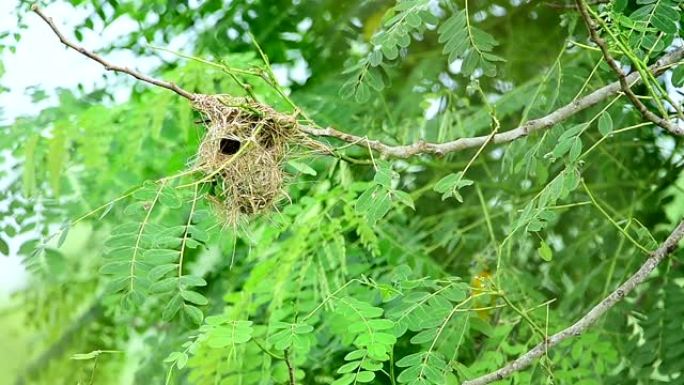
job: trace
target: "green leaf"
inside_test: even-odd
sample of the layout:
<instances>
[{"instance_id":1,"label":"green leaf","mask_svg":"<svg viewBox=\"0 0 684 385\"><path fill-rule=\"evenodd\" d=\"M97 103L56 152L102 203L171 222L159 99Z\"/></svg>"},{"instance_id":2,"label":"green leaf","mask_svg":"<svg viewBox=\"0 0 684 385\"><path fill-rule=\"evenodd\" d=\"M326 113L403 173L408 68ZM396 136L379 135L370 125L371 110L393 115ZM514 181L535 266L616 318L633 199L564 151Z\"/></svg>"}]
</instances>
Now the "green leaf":
<instances>
[{"instance_id":1,"label":"green leaf","mask_svg":"<svg viewBox=\"0 0 684 385\"><path fill-rule=\"evenodd\" d=\"M433 341L437 334L437 329L434 329L430 328L432 329L427 329L422 331L411 338L410 342L413 344L421 344Z\"/></svg>"},{"instance_id":2,"label":"green leaf","mask_svg":"<svg viewBox=\"0 0 684 385\"><path fill-rule=\"evenodd\" d=\"M598 122L598 128L600 133L604 136L605 136L611 133L613 129L613 123L611 115L607 112L603 112L600 116Z\"/></svg>"},{"instance_id":3,"label":"green leaf","mask_svg":"<svg viewBox=\"0 0 684 385\"><path fill-rule=\"evenodd\" d=\"M67 160L66 141L66 137L62 129L56 129L53 136L48 143L48 152L46 158L47 167L50 185L55 195L58 196L60 191L62 171L65 165Z\"/></svg>"},{"instance_id":4,"label":"green leaf","mask_svg":"<svg viewBox=\"0 0 684 385\"><path fill-rule=\"evenodd\" d=\"M176 360L175 364L178 369L181 370L185 367L187 363L189 358L187 354L185 353L180 353L180 354Z\"/></svg>"},{"instance_id":5,"label":"green leaf","mask_svg":"<svg viewBox=\"0 0 684 385\"><path fill-rule=\"evenodd\" d=\"M130 261L116 261L114 262L110 262L100 267L99 272L103 274L122 275L130 271Z\"/></svg>"},{"instance_id":6,"label":"green leaf","mask_svg":"<svg viewBox=\"0 0 684 385\"><path fill-rule=\"evenodd\" d=\"M392 329L394 326L394 322L390 320L386 319L371 319L373 320L368 320L367 323L368 327L369 327L374 330L383 330Z\"/></svg>"},{"instance_id":7,"label":"green leaf","mask_svg":"<svg viewBox=\"0 0 684 385\"><path fill-rule=\"evenodd\" d=\"M403 191L397 190L393 190L392 193L393 197L399 202L408 207L414 210L415 210L414 202L413 199L410 194Z\"/></svg>"},{"instance_id":8,"label":"green leaf","mask_svg":"<svg viewBox=\"0 0 684 385\"><path fill-rule=\"evenodd\" d=\"M310 325L306 324L296 324L294 327L294 333L299 334L306 334L312 332L314 329L314 327Z\"/></svg>"},{"instance_id":9,"label":"green leaf","mask_svg":"<svg viewBox=\"0 0 684 385\"><path fill-rule=\"evenodd\" d=\"M166 321L170 321L176 315L183 305L183 301L180 295L176 293L166 305L162 313L162 320Z\"/></svg>"},{"instance_id":10,"label":"green leaf","mask_svg":"<svg viewBox=\"0 0 684 385\"><path fill-rule=\"evenodd\" d=\"M163 185L160 190L158 199L161 204L165 206L173 209L181 207L183 203L175 189L172 188L167 185Z\"/></svg>"},{"instance_id":11,"label":"green leaf","mask_svg":"<svg viewBox=\"0 0 684 385\"><path fill-rule=\"evenodd\" d=\"M378 49L375 49L370 53L369 58L369 62L371 66L375 67L379 65L382 62L383 56L382 52Z\"/></svg>"},{"instance_id":12,"label":"green leaf","mask_svg":"<svg viewBox=\"0 0 684 385\"><path fill-rule=\"evenodd\" d=\"M154 265L159 265L177 262L179 255L179 251L175 250L165 249L148 249L143 254L143 259L147 262Z\"/></svg>"},{"instance_id":13,"label":"green leaf","mask_svg":"<svg viewBox=\"0 0 684 385\"><path fill-rule=\"evenodd\" d=\"M356 88L355 94L355 98L356 102L360 103L364 103L370 99L371 91L369 86L365 83L359 83Z\"/></svg>"},{"instance_id":14,"label":"green leaf","mask_svg":"<svg viewBox=\"0 0 684 385\"><path fill-rule=\"evenodd\" d=\"M347 373L354 371L358 368L361 363L361 361L355 361L344 364L337 371L338 374L342 374Z\"/></svg>"},{"instance_id":15,"label":"green leaf","mask_svg":"<svg viewBox=\"0 0 684 385\"><path fill-rule=\"evenodd\" d=\"M393 60L397 58L399 52L397 47L394 42L387 42L381 46L381 50L384 56L389 60Z\"/></svg>"},{"instance_id":16,"label":"green leaf","mask_svg":"<svg viewBox=\"0 0 684 385\"><path fill-rule=\"evenodd\" d=\"M188 317L191 321L198 325L202 323L203 318L203 314L201 310L194 306L190 305L184 305L183 308L184 312Z\"/></svg>"},{"instance_id":17,"label":"green leaf","mask_svg":"<svg viewBox=\"0 0 684 385\"><path fill-rule=\"evenodd\" d=\"M582 123L573 126L569 128L562 132L558 139L559 143L561 141L565 141L580 134L587 126L587 123Z\"/></svg>"},{"instance_id":18,"label":"green leaf","mask_svg":"<svg viewBox=\"0 0 684 385\"><path fill-rule=\"evenodd\" d=\"M548 244L543 240L540 240L540 245L537 251L541 259L548 262L552 260L553 258L553 254L552 250Z\"/></svg>"},{"instance_id":19,"label":"green leaf","mask_svg":"<svg viewBox=\"0 0 684 385\"><path fill-rule=\"evenodd\" d=\"M299 172L303 174L314 176L316 176L317 172L312 168L308 165L304 163L292 160L291 160L287 162L289 165Z\"/></svg>"},{"instance_id":20,"label":"green leaf","mask_svg":"<svg viewBox=\"0 0 684 385\"><path fill-rule=\"evenodd\" d=\"M396 362L397 367L407 367L419 365L423 360L424 356L428 353L422 352L417 352L419 353L415 353L405 356Z\"/></svg>"},{"instance_id":21,"label":"green leaf","mask_svg":"<svg viewBox=\"0 0 684 385\"><path fill-rule=\"evenodd\" d=\"M356 381L362 383L368 383L374 380L375 378L375 373L371 371L360 371L356 376Z\"/></svg>"},{"instance_id":22,"label":"green leaf","mask_svg":"<svg viewBox=\"0 0 684 385\"><path fill-rule=\"evenodd\" d=\"M444 193L454 188L460 179L462 177L458 174L450 174L440 179L435 185L434 188L435 192Z\"/></svg>"},{"instance_id":23,"label":"green leaf","mask_svg":"<svg viewBox=\"0 0 684 385\"><path fill-rule=\"evenodd\" d=\"M178 266L177 264L166 264L157 266L153 267L148 274L148 278L152 281L156 281L167 274L172 271L177 270Z\"/></svg>"},{"instance_id":24,"label":"green leaf","mask_svg":"<svg viewBox=\"0 0 684 385\"><path fill-rule=\"evenodd\" d=\"M371 207L368 212L368 217L371 222L375 222L383 218L389 211L391 208L390 192L386 191L379 191L376 196Z\"/></svg>"},{"instance_id":25,"label":"green leaf","mask_svg":"<svg viewBox=\"0 0 684 385\"><path fill-rule=\"evenodd\" d=\"M213 348L224 348L228 346L245 343L252 339L253 330L251 321L230 321L230 322L214 329L209 334L208 345Z\"/></svg>"},{"instance_id":26,"label":"green leaf","mask_svg":"<svg viewBox=\"0 0 684 385\"><path fill-rule=\"evenodd\" d=\"M348 373L336 380L331 383L331 385L348 385L352 383L353 382L355 378L354 374L350 373Z\"/></svg>"},{"instance_id":27,"label":"green leaf","mask_svg":"<svg viewBox=\"0 0 684 385\"><path fill-rule=\"evenodd\" d=\"M105 241L104 246L110 249L115 249L123 247L130 247L136 244L137 234L122 234L120 235L116 235L112 236Z\"/></svg>"},{"instance_id":28,"label":"green leaf","mask_svg":"<svg viewBox=\"0 0 684 385\"><path fill-rule=\"evenodd\" d=\"M151 293L163 293L171 291L178 286L179 278L177 277L171 277L158 281L151 285L149 289Z\"/></svg>"},{"instance_id":29,"label":"green leaf","mask_svg":"<svg viewBox=\"0 0 684 385\"><path fill-rule=\"evenodd\" d=\"M204 230L196 226L192 225L188 227L188 233L190 233L191 234L193 239L200 242L207 242L209 239L209 234Z\"/></svg>"},{"instance_id":30,"label":"green leaf","mask_svg":"<svg viewBox=\"0 0 684 385\"><path fill-rule=\"evenodd\" d=\"M443 200L451 196L461 203L464 201L461 195L458 190L462 188L473 184L474 182L471 180L463 178L463 172L461 171L455 174L450 174L444 177L437 182L434 187L434 190L443 194L442 199Z\"/></svg>"},{"instance_id":31,"label":"green leaf","mask_svg":"<svg viewBox=\"0 0 684 385\"><path fill-rule=\"evenodd\" d=\"M7 242L1 237L0 238L0 255L9 256L9 246Z\"/></svg>"},{"instance_id":32,"label":"green leaf","mask_svg":"<svg viewBox=\"0 0 684 385\"><path fill-rule=\"evenodd\" d=\"M160 187L155 183L150 181L146 181L143 185L143 187L135 191L132 195L135 200L142 201L151 201L155 199L160 192L161 185Z\"/></svg>"},{"instance_id":33,"label":"green leaf","mask_svg":"<svg viewBox=\"0 0 684 385\"><path fill-rule=\"evenodd\" d=\"M39 138L39 135L31 135L24 145L24 155L25 159L23 167L23 195L30 198L34 193L36 189L36 150Z\"/></svg>"},{"instance_id":34,"label":"green leaf","mask_svg":"<svg viewBox=\"0 0 684 385\"><path fill-rule=\"evenodd\" d=\"M181 277L180 278L180 284L184 286L185 287L202 287L207 285L207 283L203 278L195 276L189 275L185 275Z\"/></svg>"},{"instance_id":35,"label":"green leaf","mask_svg":"<svg viewBox=\"0 0 684 385\"><path fill-rule=\"evenodd\" d=\"M374 182L388 189L391 188L392 178L392 170L388 168L379 167L376 172L374 178Z\"/></svg>"},{"instance_id":36,"label":"green leaf","mask_svg":"<svg viewBox=\"0 0 684 385\"><path fill-rule=\"evenodd\" d=\"M361 194L357 200L355 207L355 211L360 214L365 213L370 209L373 202L373 196L378 188L373 187L366 190Z\"/></svg>"},{"instance_id":37,"label":"green leaf","mask_svg":"<svg viewBox=\"0 0 684 385\"><path fill-rule=\"evenodd\" d=\"M684 66L680 65L673 70L671 79L674 86L676 87L680 87L684 86Z\"/></svg>"},{"instance_id":38,"label":"green leaf","mask_svg":"<svg viewBox=\"0 0 684 385\"><path fill-rule=\"evenodd\" d=\"M368 83L370 87L377 91L384 90L385 86L383 79L382 74L379 69L371 68L367 71L365 79Z\"/></svg>"},{"instance_id":39,"label":"green leaf","mask_svg":"<svg viewBox=\"0 0 684 385\"><path fill-rule=\"evenodd\" d=\"M569 151L573 144L573 139L571 138L565 138L557 144L556 145L551 153L552 158L555 159L559 158L563 156Z\"/></svg>"},{"instance_id":40,"label":"green leaf","mask_svg":"<svg viewBox=\"0 0 684 385\"><path fill-rule=\"evenodd\" d=\"M206 297L199 293L194 291L182 290L181 292L181 296L187 301L193 303L197 305L205 305L208 303L208 299Z\"/></svg>"},{"instance_id":41,"label":"green leaf","mask_svg":"<svg viewBox=\"0 0 684 385\"><path fill-rule=\"evenodd\" d=\"M361 358L365 356L367 353L364 349L357 349L347 354L344 358L347 361L356 360Z\"/></svg>"},{"instance_id":42,"label":"green leaf","mask_svg":"<svg viewBox=\"0 0 684 385\"><path fill-rule=\"evenodd\" d=\"M582 147L582 142L579 136L573 139L571 149L570 147L568 158L570 162L575 162L579 157L581 153Z\"/></svg>"},{"instance_id":43,"label":"green leaf","mask_svg":"<svg viewBox=\"0 0 684 385\"><path fill-rule=\"evenodd\" d=\"M70 221L66 220L62 225L60 228L60 235L57 241L57 248L60 248L64 243L71 227L71 225Z\"/></svg>"},{"instance_id":44,"label":"green leaf","mask_svg":"<svg viewBox=\"0 0 684 385\"><path fill-rule=\"evenodd\" d=\"M443 53L448 55L448 61L452 62L458 58L464 59L461 66L461 71L465 76L469 76L473 74L477 68L481 67L486 76L496 76L496 66L491 62L497 62L504 61L504 59L491 53L492 49L499 44L490 34L467 23L468 16L464 9L455 13L450 17L439 27L438 32L439 37L438 42L444 43Z\"/></svg>"}]
</instances>

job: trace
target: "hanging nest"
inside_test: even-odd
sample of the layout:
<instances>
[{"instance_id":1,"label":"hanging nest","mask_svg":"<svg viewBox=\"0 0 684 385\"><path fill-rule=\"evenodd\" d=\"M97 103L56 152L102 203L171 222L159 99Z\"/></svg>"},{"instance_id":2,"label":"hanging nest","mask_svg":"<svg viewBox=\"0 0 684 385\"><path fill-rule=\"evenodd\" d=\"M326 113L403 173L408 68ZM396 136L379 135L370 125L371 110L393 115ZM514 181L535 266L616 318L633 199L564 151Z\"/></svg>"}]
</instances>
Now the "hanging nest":
<instances>
[{"instance_id":1,"label":"hanging nest","mask_svg":"<svg viewBox=\"0 0 684 385\"><path fill-rule=\"evenodd\" d=\"M281 197L285 196L283 189L285 174L282 167L292 146L308 139L298 129L295 117L280 113L268 106L242 98L235 98L222 95L196 95L192 106L201 113L208 129L199 147L196 166L205 174L204 178L213 185L210 197L215 204L220 217L230 224L235 225L241 218L253 216L273 208Z\"/></svg>"}]
</instances>

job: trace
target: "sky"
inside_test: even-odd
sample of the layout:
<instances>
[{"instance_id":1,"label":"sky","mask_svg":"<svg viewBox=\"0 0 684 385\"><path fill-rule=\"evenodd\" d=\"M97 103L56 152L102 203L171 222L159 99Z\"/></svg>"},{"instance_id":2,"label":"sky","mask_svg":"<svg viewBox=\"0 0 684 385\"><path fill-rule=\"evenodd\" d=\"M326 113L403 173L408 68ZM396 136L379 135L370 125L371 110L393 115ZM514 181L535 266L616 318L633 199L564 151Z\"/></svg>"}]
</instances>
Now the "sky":
<instances>
[{"instance_id":1,"label":"sky","mask_svg":"<svg viewBox=\"0 0 684 385\"><path fill-rule=\"evenodd\" d=\"M21 32L21 38L15 54L7 52L2 58L6 72L0 82L12 91L0 95L0 104L3 108L2 124L13 121L15 117L34 113L34 111L55 103L54 90L58 88L75 88L80 82L88 90L105 83L103 76L106 72L100 65L63 46L44 21L31 12L26 12L24 19L29 28ZM117 38L136 29L136 23L129 18L121 17L104 29L101 23L96 23L93 30L83 30L83 46L96 50L106 46ZM76 9L66 2L55 2L43 9L46 14L52 17L57 25L67 37L74 41L73 27L85 18L89 12L81 7ZM161 62L156 57L140 58L127 51L117 51L106 55L111 61L119 63L135 63L135 67L143 71L152 69ZM0 0L0 31L8 27L12 28L17 25L16 0ZM36 105L24 91L27 87L39 86L46 90L52 97ZM125 93L121 92L117 99L125 98Z\"/></svg>"}]
</instances>

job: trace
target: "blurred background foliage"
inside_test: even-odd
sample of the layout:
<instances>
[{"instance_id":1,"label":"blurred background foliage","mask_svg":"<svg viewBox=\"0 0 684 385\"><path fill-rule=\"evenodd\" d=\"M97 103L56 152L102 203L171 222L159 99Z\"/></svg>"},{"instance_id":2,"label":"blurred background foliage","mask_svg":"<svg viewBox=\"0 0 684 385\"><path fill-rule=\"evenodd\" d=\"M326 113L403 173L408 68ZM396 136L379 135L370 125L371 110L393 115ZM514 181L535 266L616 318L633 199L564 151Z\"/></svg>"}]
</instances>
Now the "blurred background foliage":
<instances>
[{"instance_id":1,"label":"blurred background foliage","mask_svg":"<svg viewBox=\"0 0 684 385\"><path fill-rule=\"evenodd\" d=\"M1 192L0 255L18 234L30 234L19 250L32 274L27 288L14 294L0 311L2 358L0 384L138 384L151 383L206 384L290 383L287 358L298 383L454 383L494 370L541 341L538 330L557 331L578 318L641 264L645 257L640 248L652 249L680 219L684 206L681 141L652 126L633 127L641 118L621 97L593 107L552 128L508 144L488 146L478 158L475 150L401 160L372 157L363 145L344 148L345 156L362 160L358 163L306 150L297 151L289 165L288 198L277 211L232 228L218 221L202 192L178 190L151 215L150 237L185 224L183 243L194 242L184 253L175 288L150 287L130 306L124 306L104 265L122 224L135 220L134 207L150 203L145 191L160 194L153 184L108 205L147 182L180 173L191 165L204 130L187 101L168 92L107 73L108 87L91 91L60 89L57 104L3 126L0 148L19 161L5 173L13 182ZM129 17L139 29L111 43L110 49L163 58L154 74L198 93L244 95L244 89L218 68L156 50L182 36L182 53L243 69L265 68L249 34L259 43L293 102L318 124L394 144L445 140L491 133L490 106L504 130L545 114L616 79L597 51L583 47L587 34L572 5L531 1L471 1L468 22L497 40L490 53L506 60L486 58L465 77L463 55L450 59L437 29L466 5L459 1L330 1L326 0L202 1L70 1L75 7L92 10L70 36ZM684 383L683 274L680 252L589 333L562 345L530 369L500 383L614 384ZM437 182L462 170L473 159L465 177L475 183L460 190L463 202L443 197ZM260 101L284 112L294 112L271 87L258 78L244 78ZM381 42L393 27L385 22L401 12L409 13L410 44ZM366 190L386 192L386 210L359 209L361 197ZM620 1L607 8L610 15L631 15L647 2ZM578 155L557 150L563 134L577 127ZM126 102L114 102L113 88L131 89ZM20 19L33 17L24 1L18 7ZM672 42L682 31L677 21L675 32L659 37ZM70 226L70 222L103 204L102 209ZM658 0L672 5L679 16L681 2ZM6 37L5 50L21 43ZM490 60L496 73L482 74ZM381 40L380 65L373 54ZM655 59L669 44L651 50ZM452 312L457 303L469 312ZM670 74L660 80L671 88Z\"/></svg>"}]
</instances>

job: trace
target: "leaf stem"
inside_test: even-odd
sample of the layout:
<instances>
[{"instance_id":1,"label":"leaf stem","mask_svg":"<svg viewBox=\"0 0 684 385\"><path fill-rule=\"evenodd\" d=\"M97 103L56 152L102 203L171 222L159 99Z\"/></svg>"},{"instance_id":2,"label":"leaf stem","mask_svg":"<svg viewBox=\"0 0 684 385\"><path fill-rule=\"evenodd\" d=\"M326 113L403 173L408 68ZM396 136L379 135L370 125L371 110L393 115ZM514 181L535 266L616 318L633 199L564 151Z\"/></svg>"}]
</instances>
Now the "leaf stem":
<instances>
[{"instance_id":1,"label":"leaf stem","mask_svg":"<svg viewBox=\"0 0 684 385\"><path fill-rule=\"evenodd\" d=\"M643 252L648 255L652 252L647 249L636 241L633 237L616 222L603 208L596 200L589 188L586 184L582 178L581 183L586 192L589 196L593 204L614 227L618 229L620 233L621 233L636 247Z\"/></svg>"}]
</instances>

